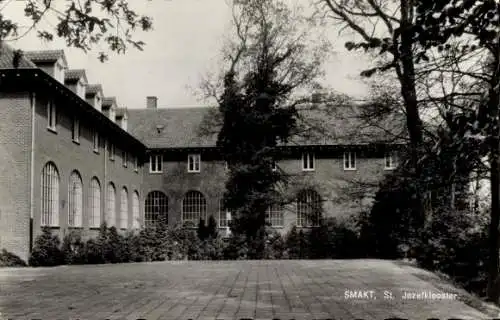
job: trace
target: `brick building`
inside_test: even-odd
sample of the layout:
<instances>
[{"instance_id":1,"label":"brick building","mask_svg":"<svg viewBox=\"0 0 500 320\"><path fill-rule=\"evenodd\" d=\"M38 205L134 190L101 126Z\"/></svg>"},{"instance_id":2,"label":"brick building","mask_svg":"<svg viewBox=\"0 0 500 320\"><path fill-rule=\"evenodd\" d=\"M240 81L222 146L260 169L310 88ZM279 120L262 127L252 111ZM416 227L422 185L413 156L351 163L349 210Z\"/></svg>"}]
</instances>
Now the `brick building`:
<instances>
[{"instance_id":1,"label":"brick building","mask_svg":"<svg viewBox=\"0 0 500 320\"><path fill-rule=\"evenodd\" d=\"M200 127L211 113L211 108L158 108L156 97L146 97L146 108L128 109L120 107L117 97L106 97L102 85L89 83L84 70L69 69L63 51L25 52L22 57L4 43L0 50L0 178L0 246L27 260L34 237L39 234L42 226L48 226L61 236L73 229L81 229L84 235L93 236L101 223L105 221L121 230L134 229L154 222L160 214L167 214L169 224L191 221L196 224L200 217L215 216L222 230L226 230L231 215L220 208L228 169L215 147L216 135L203 133ZM284 232L293 225L309 227L308 211L311 203L321 203L327 215L340 215L360 211L368 194L346 201L339 201L343 189L350 180L369 178L377 182L386 171L395 168L395 154L386 144L374 143L359 140L355 143L323 136L319 139L300 139L289 145L281 146L284 156L276 160L276 169L289 173L295 179L287 191L296 199L285 206L270 208L268 214L271 225ZM341 122L337 122L334 129L341 130Z\"/></svg>"}]
</instances>

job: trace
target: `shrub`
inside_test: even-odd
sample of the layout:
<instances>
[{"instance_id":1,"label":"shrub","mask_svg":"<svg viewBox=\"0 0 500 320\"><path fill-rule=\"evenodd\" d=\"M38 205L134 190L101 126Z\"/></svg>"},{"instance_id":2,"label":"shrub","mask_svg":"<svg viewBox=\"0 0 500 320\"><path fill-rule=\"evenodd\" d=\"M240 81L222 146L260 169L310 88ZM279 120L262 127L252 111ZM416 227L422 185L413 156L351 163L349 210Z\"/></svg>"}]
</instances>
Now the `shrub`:
<instances>
[{"instance_id":1,"label":"shrub","mask_svg":"<svg viewBox=\"0 0 500 320\"><path fill-rule=\"evenodd\" d=\"M5 249L1 249L3 250L0 253L0 267L23 267L27 265L26 262L19 257L13 253L10 252Z\"/></svg>"},{"instance_id":2,"label":"shrub","mask_svg":"<svg viewBox=\"0 0 500 320\"><path fill-rule=\"evenodd\" d=\"M302 229L298 231L297 227L293 226L286 236L286 242L287 254L290 259L307 259L309 256L309 243L307 235Z\"/></svg>"},{"instance_id":3,"label":"shrub","mask_svg":"<svg viewBox=\"0 0 500 320\"><path fill-rule=\"evenodd\" d=\"M216 239L218 236L218 230L217 223L213 215L210 215L207 226L207 231L206 231L209 238Z\"/></svg>"},{"instance_id":4,"label":"shrub","mask_svg":"<svg viewBox=\"0 0 500 320\"><path fill-rule=\"evenodd\" d=\"M264 259L283 259L286 248L286 245L284 240L280 233L273 229L268 229L266 235L266 242L265 246Z\"/></svg>"},{"instance_id":5,"label":"shrub","mask_svg":"<svg viewBox=\"0 0 500 320\"><path fill-rule=\"evenodd\" d=\"M102 244L96 239L88 239L85 244L84 248L84 252L85 260L87 264L101 264L105 263L104 256L103 258Z\"/></svg>"},{"instance_id":6,"label":"shrub","mask_svg":"<svg viewBox=\"0 0 500 320\"><path fill-rule=\"evenodd\" d=\"M60 248L60 240L58 236L51 233L51 229L47 227L42 227L42 233L35 240L34 246L31 254L29 260L29 264L34 267L41 266L55 266L60 265L64 263L64 256Z\"/></svg>"},{"instance_id":7,"label":"shrub","mask_svg":"<svg viewBox=\"0 0 500 320\"><path fill-rule=\"evenodd\" d=\"M227 244L224 249L224 259L229 260L243 260L247 259L248 255L248 248L246 239L244 235L238 235L232 234L229 238Z\"/></svg>"},{"instance_id":8,"label":"shrub","mask_svg":"<svg viewBox=\"0 0 500 320\"><path fill-rule=\"evenodd\" d=\"M418 248L416 257L419 265L425 268L442 272L450 276L467 290L472 291L480 295L484 295L486 287L486 278L485 267L488 257L488 227L487 220L483 218L485 214L480 214L442 209L434 213L432 220L425 227L422 238L423 240Z\"/></svg>"},{"instance_id":9,"label":"shrub","mask_svg":"<svg viewBox=\"0 0 500 320\"><path fill-rule=\"evenodd\" d=\"M67 264L82 264L86 263L85 243L83 242L81 237L81 233L76 231L70 231L63 239L62 247L61 249L64 256L65 262Z\"/></svg>"}]
</instances>

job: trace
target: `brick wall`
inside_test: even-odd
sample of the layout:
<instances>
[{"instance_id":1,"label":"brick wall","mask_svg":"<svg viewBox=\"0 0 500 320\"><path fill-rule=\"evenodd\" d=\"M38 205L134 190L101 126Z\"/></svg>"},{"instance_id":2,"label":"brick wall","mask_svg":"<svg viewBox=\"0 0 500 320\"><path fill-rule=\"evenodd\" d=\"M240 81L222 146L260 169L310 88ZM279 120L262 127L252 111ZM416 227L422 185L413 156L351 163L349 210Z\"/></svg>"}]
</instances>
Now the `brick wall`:
<instances>
[{"instance_id":1,"label":"brick wall","mask_svg":"<svg viewBox=\"0 0 500 320\"><path fill-rule=\"evenodd\" d=\"M0 118L2 122L0 129L0 242L0 248L4 248L19 255L23 259L27 259L29 252L30 199L31 128L31 106L29 93L0 93Z\"/></svg>"},{"instance_id":2,"label":"brick wall","mask_svg":"<svg viewBox=\"0 0 500 320\"><path fill-rule=\"evenodd\" d=\"M33 226L35 236L40 233L41 215L41 173L47 162L52 161L58 168L60 180L59 205L59 228L55 228L54 232L58 233L61 237L69 231L68 222L68 187L70 174L76 169L80 175L83 183L83 230L86 235L93 236L98 232L89 228L89 187L91 179L96 176L99 181L101 188L101 221L104 221L106 205L106 187L112 181L116 189L116 226L119 227L118 222L120 211L120 193L122 188L126 187L128 191L128 221L130 227L132 222L132 192L137 190L141 200L142 196L141 188L142 170L135 172L131 160L127 167L123 167L121 157L121 148L127 148L120 144L119 138L111 138L104 129L100 129L99 153L93 152L93 133L95 120L89 119L79 115L80 123L80 137L78 145L72 139L73 113L75 109L61 102L57 102L57 133L47 129L47 98L39 96L36 104L35 179L35 212ZM116 153L114 162L110 160L105 147L106 142L111 139L116 146ZM137 154L128 149L130 159Z\"/></svg>"},{"instance_id":3,"label":"brick wall","mask_svg":"<svg viewBox=\"0 0 500 320\"><path fill-rule=\"evenodd\" d=\"M357 161L356 170L348 171L343 169L343 151L315 153L315 171L302 171L301 152L292 154L288 157L277 162L279 167L290 176L290 183L286 192L294 196L301 190L307 188L313 188L321 195L326 216L343 217L358 213L370 207L370 199L375 189L367 188L367 184L373 186L385 175L383 154L370 152L357 152ZM163 191L168 198L169 224L181 222L182 210L182 201L187 191L194 190L199 191L205 196L207 203L207 216L213 214L218 221L219 215L219 202L223 194L227 177L224 162L214 156L201 155L201 173L187 173L187 157L189 152L166 153L163 157L163 173L149 173L149 163L144 164L143 179L144 199L150 191ZM296 203L291 203L285 207L284 220L284 227L278 229L285 234L296 222ZM352 186L356 186L361 182L365 193L359 197L352 196Z\"/></svg>"}]
</instances>

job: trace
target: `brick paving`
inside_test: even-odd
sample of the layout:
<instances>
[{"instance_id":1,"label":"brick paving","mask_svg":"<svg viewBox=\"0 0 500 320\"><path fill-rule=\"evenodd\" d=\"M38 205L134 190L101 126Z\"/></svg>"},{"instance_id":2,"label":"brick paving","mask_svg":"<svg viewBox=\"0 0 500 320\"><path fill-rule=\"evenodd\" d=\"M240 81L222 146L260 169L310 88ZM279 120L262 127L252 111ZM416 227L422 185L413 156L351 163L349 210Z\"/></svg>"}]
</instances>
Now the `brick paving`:
<instances>
[{"instance_id":1,"label":"brick paving","mask_svg":"<svg viewBox=\"0 0 500 320\"><path fill-rule=\"evenodd\" d=\"M417 274L420 270L388 261L366 260L326 260L304 261L288 260L283 261L166 262L111 265L64 266L51 268L0 269L0 319L203 319L329 319L383 319L394 317L413 319L426 319L430 318L489 319L490 317L458 300L402 300L403 291L418 292L422 291L443 292L433 280L423 280ZM375 299L345 298L345 290L373 290ZM384 294L392 293L392 298L384 299Z\"/></svg>"}]
</instances>

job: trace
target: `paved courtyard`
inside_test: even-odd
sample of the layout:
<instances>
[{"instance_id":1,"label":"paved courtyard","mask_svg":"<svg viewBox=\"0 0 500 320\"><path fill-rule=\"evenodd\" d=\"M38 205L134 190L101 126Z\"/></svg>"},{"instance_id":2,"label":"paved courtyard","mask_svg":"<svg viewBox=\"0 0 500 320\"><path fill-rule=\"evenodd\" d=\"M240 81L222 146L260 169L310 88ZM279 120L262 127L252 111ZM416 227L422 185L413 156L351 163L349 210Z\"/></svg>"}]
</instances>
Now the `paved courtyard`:
<instances>
[{"instance_id":1,"label":"paved courtyard","mask_svg":"<svg viewBox=\"0 0 500 320\"><path fill-rule=\"evenodd\" d=\"M229 319L249 318L254 319L383 319L391 317L414 319L440 318L487 319L491 317L463 303L461 293L453 299L449 299L456 291L452 286L440 284L433 274L389 261L365 260L321 260L317 261L238 261L216 262L169 262L87 266L66 266L51 268L0 269L0 319ZM421 292L432 293L444 293L448 299L426 298ZM403 299L403 295L411 296L412 292L420 296L412 296L413 300Z\"/></svg>"}]
</instances>

